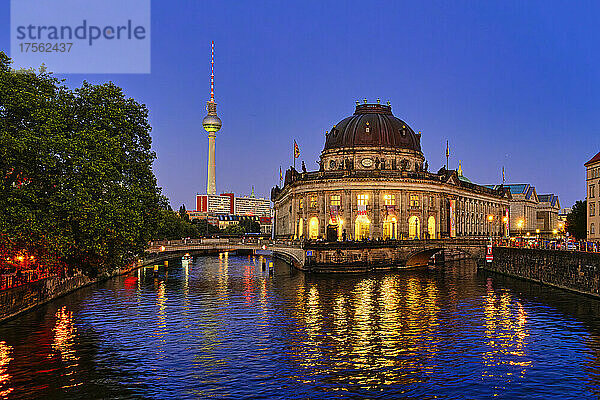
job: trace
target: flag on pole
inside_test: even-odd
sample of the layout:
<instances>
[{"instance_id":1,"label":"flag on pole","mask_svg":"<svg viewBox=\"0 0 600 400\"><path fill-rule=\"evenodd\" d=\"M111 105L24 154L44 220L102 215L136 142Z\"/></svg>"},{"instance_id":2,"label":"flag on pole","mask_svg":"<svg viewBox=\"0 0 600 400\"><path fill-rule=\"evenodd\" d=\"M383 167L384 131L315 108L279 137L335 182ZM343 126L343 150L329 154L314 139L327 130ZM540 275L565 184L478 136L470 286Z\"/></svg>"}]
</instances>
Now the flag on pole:
<instances>
[{"instance_id":1,"label":"flag on pole","mask_svg":"<svg viewBox=\"0 0 600 400\"><path fill-rule=\"evenodd\" d=\"M449 157L450 153L449 146L449 141L447 140L446 155L446 157Z\"/></svg>"},{"instance_id":2,"label":"flag on pole","mask_svg":"<svg viewBox=\"0 0 600 400\"><path fill-rule=\"evenodd\" d=\"M502 182L504 185L505 181L505 169L503 165L502 170Z\"/></svg>"},{"instance_id":3,"label":"flag on pole","mask_svg":"<svg viewBox=\"0 0 600 400\"><path fill-rule=\"evenodd\" d=\"M284 180L283 179L282 171L282 167L280 165L280 169L279 173L280 171L279 178L280 176L280 181Z\"/></svg>"},{"instance_id":4,"label":"flag on pole","mask_svg":"<svg viewBox=\"0 0 600 400\"><path fill-rule=\"evenodd\" d=\"M300 151L298 145L294 139L294 158L299 158L300 155Z\"/></svg>"}]
</instances>

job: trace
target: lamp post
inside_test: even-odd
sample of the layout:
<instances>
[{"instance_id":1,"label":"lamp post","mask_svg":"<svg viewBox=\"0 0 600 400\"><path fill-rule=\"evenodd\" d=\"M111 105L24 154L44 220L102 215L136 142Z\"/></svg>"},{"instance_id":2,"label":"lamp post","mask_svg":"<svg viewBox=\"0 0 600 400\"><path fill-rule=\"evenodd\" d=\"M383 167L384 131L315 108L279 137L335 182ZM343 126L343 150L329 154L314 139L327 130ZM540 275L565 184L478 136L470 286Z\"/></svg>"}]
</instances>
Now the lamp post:
<instances>
[{"instance_id":1,"label":"lamp post","mask_svg":"<svg viewBox=\"0 0 600 400\"><path fill-rule=\"evenodd\" d=\"M517 221L517 226L519 229L519 237L523 238L522 237L522 229L524 225L524 221L525 220L521 219Z\"/></svg>"},{"instance_id":2,"label":"lamp post","mask_svg":"<svg viewBox=\"0 0 600 400\"><path fill-rule=\"evenodd\" d=\"M487 216L487 219L490 224L489 226L490 240L490 244L493 244L492 231L493 227L492 223L493 225L494 216L490 214L490 215Z\"/></svg>"}]
</instances>

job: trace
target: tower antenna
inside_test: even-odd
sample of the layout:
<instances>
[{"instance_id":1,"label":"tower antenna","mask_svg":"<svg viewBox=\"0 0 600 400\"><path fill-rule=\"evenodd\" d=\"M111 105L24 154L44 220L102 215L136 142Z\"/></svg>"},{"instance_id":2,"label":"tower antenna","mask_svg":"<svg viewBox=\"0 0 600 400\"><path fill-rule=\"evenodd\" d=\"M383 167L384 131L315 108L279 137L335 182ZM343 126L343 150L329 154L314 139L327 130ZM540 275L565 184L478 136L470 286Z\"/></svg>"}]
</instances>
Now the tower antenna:
<instances>
[{"instance_id":1,"label":"tower antenna","mask_svg":"<svg viewBox=\"0 0 600 400\"><path fill-rule=\"evenodd\" d=\"M214 41L211 41L211 94L210 101L214 103Z\"/></svg>"}]
</instances>

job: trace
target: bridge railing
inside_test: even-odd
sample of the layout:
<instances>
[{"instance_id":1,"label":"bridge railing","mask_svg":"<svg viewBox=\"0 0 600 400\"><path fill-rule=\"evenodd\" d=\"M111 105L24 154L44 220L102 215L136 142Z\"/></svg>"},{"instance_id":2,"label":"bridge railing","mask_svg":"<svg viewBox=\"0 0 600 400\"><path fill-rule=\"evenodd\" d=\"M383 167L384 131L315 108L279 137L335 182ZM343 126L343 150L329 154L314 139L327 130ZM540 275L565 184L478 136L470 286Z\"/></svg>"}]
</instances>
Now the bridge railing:
<instances>
[{"instance_id":1,"label":"bridge railing","mask_svg":"<svg viewBox=\"0 0 600 400\"><path fill-rule=\"evenodd\" d=\"M190 239L174 240L154 241L149 243L148 252L153 253L157 252L174 251L189 249L202 250L210 250L223 248L246 247L260 248L265 247L267 248L278 247L301 248L300 241L284 240L269 240L254 238L227 238L215 239L211 238L209 239Z\"/></svg>"}]
</instances>

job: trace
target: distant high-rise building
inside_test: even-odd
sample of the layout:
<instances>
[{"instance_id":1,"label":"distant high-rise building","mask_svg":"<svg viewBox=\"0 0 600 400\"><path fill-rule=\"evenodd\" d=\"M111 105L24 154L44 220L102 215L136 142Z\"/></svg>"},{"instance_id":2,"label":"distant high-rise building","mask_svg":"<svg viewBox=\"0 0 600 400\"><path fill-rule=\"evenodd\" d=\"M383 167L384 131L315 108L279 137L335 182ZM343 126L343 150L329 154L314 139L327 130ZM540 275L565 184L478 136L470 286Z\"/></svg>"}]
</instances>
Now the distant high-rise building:
<instances>
[{"instance_id":1,"label":"distant high-rise building","mask_svg":"<svg viewBox=\"0 0 600 400\"><path fill-rule=\"evenodd\" d=\"M270 200L263 198L257 198L254 196L235 197L233 193L224 193L219 195L208 195L198 194L196 197L196 211L212 214L266 217L270 217L271 213Z\"/></svg>"},{"instance_id":2,"label":"distant high-rise building","mask_svg":"<svg viewBox=\"0 0 600 400\"><path fill-rule=\"evenodd\" d=\"M207 103L207 115L203 120L202 124L204 128L208 133L209 144L208 149L208 163L207 186L207 195L216 195L216 162L215 158L216 144L216 132L221 128L222 124L221 119L217 116L216 103L214 100L214 40L211 44L211 90L210 99Z\"/></svg>"}]
</instances>

